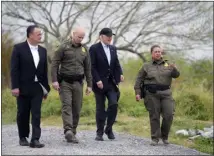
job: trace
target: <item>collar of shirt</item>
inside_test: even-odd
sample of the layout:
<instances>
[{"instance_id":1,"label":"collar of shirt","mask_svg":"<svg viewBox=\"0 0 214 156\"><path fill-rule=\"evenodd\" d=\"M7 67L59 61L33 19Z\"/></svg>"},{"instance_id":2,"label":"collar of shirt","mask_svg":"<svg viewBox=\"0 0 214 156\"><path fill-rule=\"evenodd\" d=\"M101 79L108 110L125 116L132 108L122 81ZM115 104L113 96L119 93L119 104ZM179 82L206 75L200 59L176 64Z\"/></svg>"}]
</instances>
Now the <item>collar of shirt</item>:
<instances>
[{"instance_id":1,"label":"collar of shirt","mask_svg":"<svg viewBox=\"0 0 214 156\"><path fill-rule=\"evenodd\" d=\"M165 62L162 58L159 60L152 60L153 65L154 64L158 64L165 63Z\"/></svg>"},{"instance_id":2,"label":"collar of shirt","mask_svg":"<svg viewBox=\"0 0 214 156\"><path fill-rule=\"evenodd\" d=\"M30 48L30 49L34 50L38 50L38 45L36 46L31 45L28 41L28 44Z\"/></svg>"},{"instance_id":3,"label":"collar of shirt","mask_svg":"<svg viewBox=\"0 0 214 156\"><path fill-rule=\"evenodd\" d=\"M109 45L104 44L101 40L102 47L103 46L105 48L109 48Z\"/></svg>"}]
</instances>

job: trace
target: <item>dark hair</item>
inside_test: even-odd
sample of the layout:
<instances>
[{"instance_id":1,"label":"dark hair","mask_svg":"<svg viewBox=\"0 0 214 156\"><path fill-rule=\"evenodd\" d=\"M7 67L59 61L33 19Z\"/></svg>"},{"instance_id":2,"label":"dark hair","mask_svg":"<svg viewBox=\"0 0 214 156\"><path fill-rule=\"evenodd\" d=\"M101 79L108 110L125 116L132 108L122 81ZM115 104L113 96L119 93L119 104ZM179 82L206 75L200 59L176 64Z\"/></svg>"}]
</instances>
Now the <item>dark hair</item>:
<instances>
[{"instance_id":1,"label":"dark hair","mask_svg":"<svg viewBox=\"0 0 214 156\"><path fill-rule=\"evenodd\" d=\"M153 50L153 49L158 47L159 48L161 47L158 45L153 45L151 48L151 54Z\"/></svg>"},{"instance_id":2,"label":"dark hair","mask_svg":"<svg viewBox=\"0 0 214 156\"><path fill-rule=\"evenodd\" d=\"M29 38L30 33L32 33L33 32L35 28L40 28L36 25L30 25L29 27L28 25L27 32L27 38Z\"/></svg>"}]
</instances>

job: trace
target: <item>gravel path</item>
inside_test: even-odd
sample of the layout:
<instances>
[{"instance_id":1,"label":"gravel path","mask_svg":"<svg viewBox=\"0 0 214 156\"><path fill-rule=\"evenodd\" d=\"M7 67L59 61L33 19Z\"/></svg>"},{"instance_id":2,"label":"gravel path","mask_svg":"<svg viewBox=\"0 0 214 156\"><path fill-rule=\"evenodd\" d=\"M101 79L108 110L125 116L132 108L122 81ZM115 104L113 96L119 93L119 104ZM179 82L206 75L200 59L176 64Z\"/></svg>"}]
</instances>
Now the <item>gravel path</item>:
<instances>
[{"instance_id":1,"label":"gravel path","mask_svg":"<svg viewBox=\"0 0 214 156\"><path fill-rule=\"evenodd\" d=\"M104 142L98 142L94 140L95 136L95 131L82 131L78 132L77 136L81 143L77 144L68 143L65 141L62 128L56 127L42 127L42 131L41 142L45 144L45 147L40 149L34 149L27 147L22 147L18 145L18 134L16 125L2 125L2 155L204 155L204 153L201 153L195 150L172 144L165 146L160 141L159 146L154 147L149 145L150 141L149 139L142 138L127 134L119 133L115 133L116 140L112 141L108 140L106 134L104 137Z\"/></svg>"}]
</instances>

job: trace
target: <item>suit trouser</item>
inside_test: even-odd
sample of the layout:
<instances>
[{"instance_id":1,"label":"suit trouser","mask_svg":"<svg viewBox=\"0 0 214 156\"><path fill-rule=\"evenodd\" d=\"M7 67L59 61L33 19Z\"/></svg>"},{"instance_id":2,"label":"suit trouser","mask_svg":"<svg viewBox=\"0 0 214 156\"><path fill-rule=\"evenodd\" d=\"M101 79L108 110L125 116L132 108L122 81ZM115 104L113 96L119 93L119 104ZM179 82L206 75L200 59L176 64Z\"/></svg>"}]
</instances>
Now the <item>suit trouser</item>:
<instances>
[{"instance_id":1,"label":"suit trouser","mask_svg":"<svg viewBox=\"0 0 214 156\"><path fill-rule=\"evenodd\" d=\"M83 84L78 81L74 81L73 83L68 83L63 80L60 84L60 93L59 91L61 101L62 103L62 116L64 132L65 134L67 130L71 130L75 135L76 133L76 129L78 125L79 121L80 114L82 106L83 92Z\"/></svg>"},{"instance_id":2,"label":"suit trouser","mask_svg":"<svg viewBox=\"0 0 214 156\"><path fill-rule=\"evenodd\" d=\"M151 131L151 139L158 140L160 139L158 138L166 139L167 141L169 133L172 124L175 107L174 101L171 94L171 92L168 88L168 90L162 91L157 91L157 93L149 93L147 90L146 95L146 96L144 99L144 103L146 108L149 112L150 123ZM160 128L160 126L160 115L162 115L162 123Z\"/></svg>"},{"instance_id":3,"label":"suit trouser","mask_svg":"<svg viewBox=\"0 0 214 156\"><path fill-rule=\"evenodd\" d=\"M31 121L32 127L32 136L31 140L35 140L35 139L39 140L41 135L40 121L41 119L41 105L43 97L43 92L41 87L39 83L33 83L27 87L27 89L24 94L22 94L22 90L20 90L20 94L17 98L17 121L19 137L21 138L24 137L29 137L30 128L29 127L30 112L31 110L32 117Z\"/></svg>"},{"instance_id":4,"label":"suit trouser","mask_svg":"<svg viewBox=\"0 0 214 156\"><path fill-rule=\"evenodd\" d=\"M112 131L112 127L115 121L117 115L117 111L118 103L117 104L118 98L118 92L115 87L117 87L111 82L110 81L107 87L106 86L106 91L102 92L95 92L96 108L96 115L97 133L99 135L103 135L105 123L107 119L107 124L105 130L107 132ZM108 100L108 107L106 112L105 108L105 105L106 97Z\"/></svg>"}]
</instances>

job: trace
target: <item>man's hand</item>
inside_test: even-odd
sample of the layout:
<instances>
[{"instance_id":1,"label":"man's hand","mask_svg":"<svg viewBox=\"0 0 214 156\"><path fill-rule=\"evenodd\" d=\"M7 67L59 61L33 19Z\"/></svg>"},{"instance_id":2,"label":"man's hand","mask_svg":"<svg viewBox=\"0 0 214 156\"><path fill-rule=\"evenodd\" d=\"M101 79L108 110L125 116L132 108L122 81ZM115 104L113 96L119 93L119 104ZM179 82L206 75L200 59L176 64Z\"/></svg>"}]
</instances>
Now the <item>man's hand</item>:
<instances>
[{"instance_id":1,"label":"man's hand","mask_svg":"<svg viewBox=\"0 0 214 156\"><path fill-rule=\"evenodd\" d=\"M52 85L55 90L59 91L60 87L59 88L59 83L57 82L53 82Z\"/></svg>"},{"instance_id":2,"label":"man's hand","mask_svg":"<svg viewBox=\"0 0 214 156\"><path fill-rule=\"evenodd\" d=\"M102 81L98 81L97 84L98 88L103 89L103 85Z\"/></svg>"},{"instance_id":3,"label":"man's hand","mask_svg":"<svg viewBox=\"0 0 214 156\"><path fill-rule=\"evenodd\" d=\"M136 101L140 101L141 97L138 93L136 96Z\"/></svg>"},{"instance_id":4,"label":"man's hand","mask_svg":"<svg viewBox=\"0 0 214 156\"><path fill-rule=\"evenodd\" d=\"M123 82L124 80L124 76L122 74L120 77L120 82Z\"/></svg>"},{"instance_id":5,"label":"man's hand","mask_svg":"<svg viewBox=\"0 0 214 156\"><path fill-rule=\"evenodd\" d=\"M86 95L88 95L92 92L92 88L91 87L87 87L86 90Z\"/></svg>"},{"instance_id":6,"label":"man's hand","mask_svg":"<svg viewBox=\"0 0 214 156\"><path fill-rule=\"evenodd\" d=\"M12 95L16 97L18 97L20 93L19 88L14 89L12 91Z\"/></svg>"},{"instance_id":7,"label":"man's hand","mask_svg":"<svg viewBox=\"0 0 214 156\"><path fill-rule=\"evenodd\" d=\"M48 95L49 94L47 94L43 96L43 100L46 100Z\"/></svg>"}]
</instances>

